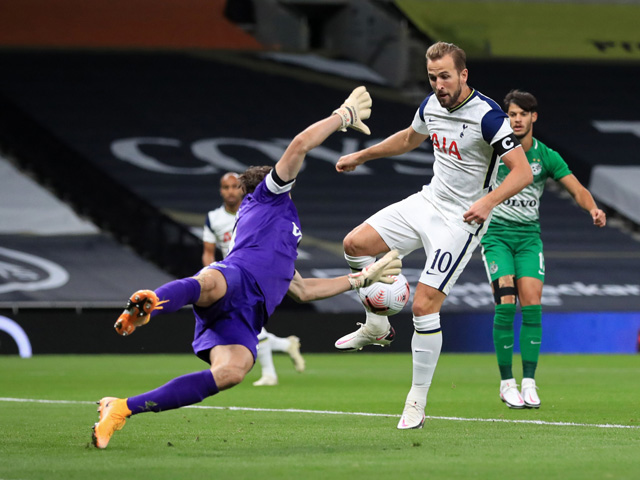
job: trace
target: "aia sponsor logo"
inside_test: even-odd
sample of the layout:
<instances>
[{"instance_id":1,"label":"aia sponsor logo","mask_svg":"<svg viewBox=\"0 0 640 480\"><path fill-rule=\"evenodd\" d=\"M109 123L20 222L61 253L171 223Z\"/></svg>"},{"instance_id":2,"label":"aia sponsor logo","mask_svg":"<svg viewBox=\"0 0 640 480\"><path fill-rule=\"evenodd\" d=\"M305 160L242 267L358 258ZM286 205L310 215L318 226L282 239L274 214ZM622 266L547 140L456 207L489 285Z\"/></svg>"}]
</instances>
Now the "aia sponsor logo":
<instances>
[{"instance_id":1,"label":"aia sponsor logo","mask_svg":"<svg viewBox=\"0 0 640 480\"><path fill-rule=\"evenodd\" d=\"M455 140L448 142L447 138L443 136L440 140L435 132L431 138L433 145L433 149L441 151L442 153L457 157L460 161L461 159L457 144Z\"/></svg>"}]
</instances>

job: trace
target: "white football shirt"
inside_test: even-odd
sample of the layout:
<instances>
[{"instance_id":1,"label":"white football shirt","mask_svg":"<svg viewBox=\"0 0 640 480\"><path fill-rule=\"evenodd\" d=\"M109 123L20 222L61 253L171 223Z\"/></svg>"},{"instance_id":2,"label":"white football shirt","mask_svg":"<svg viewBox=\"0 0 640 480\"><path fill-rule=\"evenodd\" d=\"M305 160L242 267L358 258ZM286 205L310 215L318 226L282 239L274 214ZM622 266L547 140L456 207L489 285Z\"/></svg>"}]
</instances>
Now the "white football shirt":
<instances>
[{"instance_id":1,"label":"white football shirt","mask_svg":"<svg viewBox=\"0 0 640 480\"><path fill-rule=\"evenodd\" d=\"M205 224L203 230L203 242L215 244L222 252L223 258L227 256L236 219L236 215L225 210L224 205L218 208L209 212L206 217Z\"/></svg>"},{"instance_id":2,"label":"white football shirt","mask_svg":"<svg viewBox=\"0 0 640 480\"><path fill-rule=\"evenodd\" d=\"M441 106L433 92L424 100L416 112L412 125L416 132L429 136L433 144L434 156L434 175L430 183L424 186L421 193L440 210L445 218L471 233L477 233L481 226L464 223L463 215L473 203L491 191L496 179L499 154L503 155L517 146L509 136L513 133L507 116L494 101L475 90L459 105L449 110Z\"/></svg>"}]
</instances>

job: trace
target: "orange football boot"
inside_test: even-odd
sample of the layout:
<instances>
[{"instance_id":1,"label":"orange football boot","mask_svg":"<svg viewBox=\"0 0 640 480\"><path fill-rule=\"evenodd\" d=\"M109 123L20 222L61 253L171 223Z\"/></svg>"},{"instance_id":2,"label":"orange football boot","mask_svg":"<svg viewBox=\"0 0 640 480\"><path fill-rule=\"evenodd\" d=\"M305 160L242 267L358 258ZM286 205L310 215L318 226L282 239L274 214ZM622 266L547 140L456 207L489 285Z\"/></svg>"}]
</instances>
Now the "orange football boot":
<instances>
[{"instance_id":1,"label":"orange football boot","mask_svg":"<svg viewBox=\"0 0 640 480\"><path fill-rule=\"evenodd\" d=\"M161 305L169 301L160 301L155 293L150 290L139 290L130 297L123 312L115 323L114 327L117 333L123 336L131 335L137 327L147 324L150 320L150 313L156 309L162 309Z\"/></svg>"},{"instance_id":2,"label":"orange football boot","mask_svg":"<svg viewBox=\"0 0 640 480\"><path fill-rule=\"evenodd\" d=\"M121 399L114 397L105 397L98 402L99 422L93 425L92 442L95 447L102 449L106 448L113 434L124 427L126 420L132 413L127 406L126 399Z\"/></svg>"}]
</instances>

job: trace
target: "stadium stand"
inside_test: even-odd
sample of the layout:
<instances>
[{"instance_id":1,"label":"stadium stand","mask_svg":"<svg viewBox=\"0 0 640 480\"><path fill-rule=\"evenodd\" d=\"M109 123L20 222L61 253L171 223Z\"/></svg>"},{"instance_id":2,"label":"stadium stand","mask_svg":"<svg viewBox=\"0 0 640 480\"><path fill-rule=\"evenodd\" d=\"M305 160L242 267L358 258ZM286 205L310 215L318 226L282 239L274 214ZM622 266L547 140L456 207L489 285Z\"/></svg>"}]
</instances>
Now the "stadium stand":
<instances>
[{"instance_id":1,"label":"stadium stand","mask_svg":"<svg viewBox=\"0 0 640 480\"><path fill-rule=\"evenodd\" d=\"M93 0L89 3L82 0L66 0L55 2L44 0L3 0L0 10L0 42L4 47L95 48L138 48L227 49L250 50L262 48L259 42L227 19L223 14L227 0L192 0L185 2L178 0Z\"/></svg>"},{"instance_id":2,"label":"stadium stand","mask_svg":"<svg viewBox=\"0 0 640 480\"><path fill-rule=\"evenodd\" d=\"M81 308L94 307L121 307L124 298L137 288L139 280L160 284L169 281L172 277L102 232L90 221L80 218L71 208L12 165L7 159L0 157L0 175L3 187L0 191L0 262L0 307L18 310L24 306ZM128 274L131 270L136 272L135 276Z\"/></svg>"},{"instance_id":3,"label":"stadium stand","mask_svg":"<svg viewBox=\"0 0 640 480\"><path fill-rule=\"evenodd\" d=\"M217 184L222 173L256 164L272 164L298 129L329 111L353 86L365 81L374 96L371 139L351 134L336 136L311 154L294 192L304 232L298 269L305 275L328 276L346 271L340 241L348 231L378 209L419 189L431 174L432 154L428 145L397 160L373 162L351 175L338 175L333 168L338 156L372 143L408 125L418 103L366 71L368 66L334 63L259 51L226 52L201 49L143 50L129 38L128 45L105 43L109 47L134 46L136 50L1 49L3 74L0 78L0 146L34 175L106 233L39 238L5 235L2 246L42 256L73 270L79 284L93 285L81 275L90 257L105 260L97 288L76 290L75 284L38 293L8 292L0 294L5 309L25 300L43 303L123 300L135 288L163 283L166 277L191 275L199 268L199 240L189 232L200 227L206 212L218 203ZM629 232L613 228L594 230L587 217L564 196L551 189L542 200L542 224L548 274L543 301L549 327L548 351L636 351L640 320L640 288L637 273L640 262L638 242ZM632 91L640 68L634 63L610 63L594 77L594 63L474 59L469 62L471 84L498 101L513 87L536 93L542 109L535 135L563 154L580 180L587 185L600 166L635 165L638 137L631 132L610 133L596 127L600 121L634 121L638 109L629 103L613 102L608 94L593 94L614 83L618 92ZM476 255L447 300L442 316L449 326L444 347L450 351L487 351L491 348L490 329L492 301L481 260ZM323 332L314 332L314 344L304 343L309 352L330 350L337 333L361 318L361 308L354 296L346 295L303 307L288 302L278 311L273 331L299 331L302 319L332 318ZM85 311L84 334L92 335L113 321L113 311ZM128 343L133 352L166 347L161 339L167 331L159 328L146 339ZM418 251L405 261L405 274L414 284L425 259ZM60 345L73 351L110 351L125 348L106 341L90 346ZM572 346L562 339L566 331L585 327L598 341L585 333L584 342ZM410 321L397 320L398 350L408 348ZM149 259L169 273L145 269ZM21 307L24 323L36 317ZM142 259L110 237L133 247ZM65 317L64 311L50 311L51 318ZM385 192L382 198L368 194L375 189ZM220 13L224 2L213 2ZM39 351L47 348L44 335ZM123 296L119 286L128 286ZM0 288L8 282L0 277Z\"/></svg>"}]
</instances>

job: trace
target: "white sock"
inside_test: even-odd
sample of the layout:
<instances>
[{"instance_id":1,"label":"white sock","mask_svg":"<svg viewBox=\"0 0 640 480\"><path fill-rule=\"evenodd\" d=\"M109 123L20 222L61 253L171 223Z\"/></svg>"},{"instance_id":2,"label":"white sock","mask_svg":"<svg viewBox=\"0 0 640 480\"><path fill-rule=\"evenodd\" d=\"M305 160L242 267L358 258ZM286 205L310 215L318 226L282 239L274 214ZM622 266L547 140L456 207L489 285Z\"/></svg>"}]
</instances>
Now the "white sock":
<instances>
[{"instance_id":1,"label":"white sock","mask_svg":"<svg viewBox=\"0 0 640 480\"><path fill-rule=\"evenodd\" d=\"M407 402L416 403L423 408L426 406L428 392L430 387L440 354L442 345L442 335L440 327L440 318L439 313L431 314L413 318L415 331L414 332L411 345L412 349L413 371L412 386L406 400Z\"/></svg>"},{"instance_id":2,"label":"white sock","mask_svg":"<svg viewBox=\"0 0 640 480\"><path fill-rule=\"evenodd\" d=\"M285 338L279 337L269 332L266 333L268 337L272 352L286 352L289 347L291 343L289 339Z\"/></svg>"},{"instance_id":3,"label":"white sock","mask_svg":"<svg viewBox=\"0 0 640 480\"><path fill-rule=\"evenodd\" d=\"M379 336L388 332L390 328L390 324L387 316L380 315L367 311L366 312L366 324L368 332L374 335Z\"/></svg>"},{"instance_id":4,"label":"white sock","mask_svg":"<svg viewBox=\"0 0 640 480\"><path fill-rule=\"evenodd\" d=\"M389 330L390 326L388 319L388 317L379 315L366 311L366 319L365 324L369 333L378 336L384 334ZM347 262L353 273L363 270L362 269L375 262L375 257L371 256L361 256L357 257L348 255L345 253L344 255Z\"/></svg>"},{"instance_id":5,"label":"white sock","mask_svg":"<svg viewBox=\"0 0 640 480\"><path fill-rule=\"evenodd\" d=\"M272 352L269 338L261 340L258 346L257 355L257 360L260 364L261 368L262 376L271 376L277 379L277 376L273 362Z\"/></svg>"},{"instance_id":6,"label":"white sock","mask_svg":"<svg viewBox=\"0 0 640 480\"><path fill-rule=\"evenodd\" d=\"M344 256L349 266L353 272L358 272L376 261L376 258L372 256L350 256L345 253Z\"/></svg>"}]
</instances>

